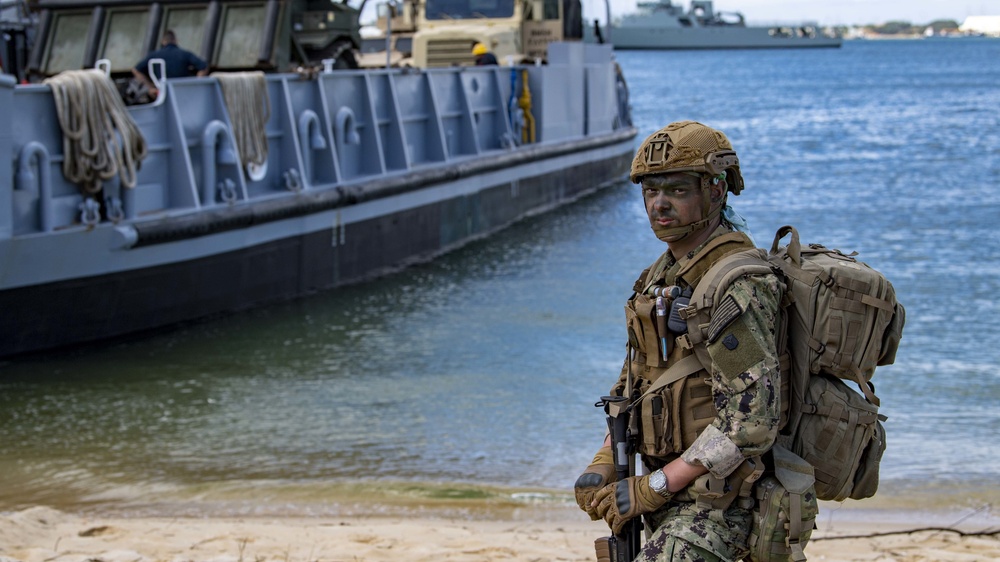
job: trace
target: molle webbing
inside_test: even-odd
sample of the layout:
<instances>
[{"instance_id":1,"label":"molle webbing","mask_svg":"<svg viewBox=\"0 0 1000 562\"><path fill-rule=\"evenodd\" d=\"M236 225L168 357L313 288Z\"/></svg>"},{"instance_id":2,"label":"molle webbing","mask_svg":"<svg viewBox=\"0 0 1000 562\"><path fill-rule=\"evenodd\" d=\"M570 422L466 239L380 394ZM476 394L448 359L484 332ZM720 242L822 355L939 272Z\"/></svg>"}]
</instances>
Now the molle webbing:
<instances>
[{"instance_id":1,"label":"molle webbing","mask_svg":"<svg viewBox=\"0 0 1000 562\"><path fill-rule=\"evenodd\" d=\"M892 286L883 276L849 254L815 244L802 247L796 229L787 225L777 231L769 257L789 281L789 292L796 303L797 322L804 328L791 334L790 348L805 360L810 373L824 372L856 382L868 401L877 406L879 402L869 382L877 365L891 363L899 337L882 337L888 332L890 336L902 330L903 310L898 306ZM786 248L779 247L781 238L791 233L791 239Z\"/></svg>"},{"instance_id":2,"label":"molle webbing","mask_svg":"<svg viewBox=\"0 0 1000 562\"><path fill-rule=\"evenodd\" d=\"M691 445L716 416L711 386L705 373L704 362L690 346L673 347L668 360L662 358L658 343L661 339L652 317L654 300L646 292L654 283L679 284L697 284L714 263L725 257L753 247L748 237L744 233L728 232L712 237L693 257L685 256L670 266L666 256L642 273L636 287L637 294L625 308L630 324L630 339L636 346L638 352L629 364L629 373L636 372L644 382L637 387L644 391L634 402L639 407L642 429L639 451L648 457L661 458L671 454L678 454ZM672 341L677 334L671 332L664 335Z\"/></svg>"},{"instance_id":3,"label":"molle webbing","mask_svg":"<svg viewBox=\"0 0 1000 562\"><path fill-rule=\"evenodd\" d=\"M695 355L689 355L667 368L640 397L639 400L646 396L674 383L701 370L702 366L701 363Z\"/></svg>"}]
</instances>

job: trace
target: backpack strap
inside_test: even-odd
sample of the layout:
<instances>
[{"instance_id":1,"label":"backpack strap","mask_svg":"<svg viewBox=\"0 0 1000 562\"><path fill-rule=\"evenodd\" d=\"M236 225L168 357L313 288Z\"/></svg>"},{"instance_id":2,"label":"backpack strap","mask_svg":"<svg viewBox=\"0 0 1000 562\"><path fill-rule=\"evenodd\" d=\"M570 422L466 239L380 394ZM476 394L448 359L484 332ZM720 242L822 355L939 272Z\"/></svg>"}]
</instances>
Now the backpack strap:
<instances>
[{"instance_id":1,"label":"backpack strap","mask_svg":"<svg viewBox=\"0 0 1000 562\"><path fill-rule=\"evenodd\" d=\"M754 248L727 255L715 262L705 273L692 293L689 305L679 311L680 318L688 321L687 341L684 345L693 347L707 339L706 331L714 306L721 301L722 295L736 279L745 275L769 274L775 271L766 258L766 254L763 249ZM697 322L703 320L702 324Z\"/></svg>"},{"instance_id":2,"label":"backpack strap","mask_svg":"<svg viewBox=\"0 0 1000 562\"><path fill-rule=\"evenodd\" d=\"M689 286L695 286L709 269L723 257L740 251L754 248L753 243L745 233L739 232L731 232L712 239L694 256L686 260L676 274L676 278L682 280Z\"/></svg>"},{"instance_id":3,"label":"backpack strap","mask_svg":"<svg viewBox=\"0 0 1000 562\"><path fill-rule=\"evenodd\" d=\"M776 274L776 268L768 261L766 250L753 248L728 255L717 261L704 275L692 294L689 306L679 310L679 316L687 322L688 332L677 339L677 345L686 349L692 348L706 370L710 370L712 361L706 345L698 345L708 339L708 331L716 304L720 303L726 291L735 280L747 275ZM783 395L780 428L788 424L790 413L788 397L791 393L792 385L790 380L791 362L788 351L784 343L786 331L786 318L783 317L776 327L776 336L779 370L782 374L779 392ZM784 293L780 305L783 310L788 304L788 293Z\"/></svg>"}]
</instances>

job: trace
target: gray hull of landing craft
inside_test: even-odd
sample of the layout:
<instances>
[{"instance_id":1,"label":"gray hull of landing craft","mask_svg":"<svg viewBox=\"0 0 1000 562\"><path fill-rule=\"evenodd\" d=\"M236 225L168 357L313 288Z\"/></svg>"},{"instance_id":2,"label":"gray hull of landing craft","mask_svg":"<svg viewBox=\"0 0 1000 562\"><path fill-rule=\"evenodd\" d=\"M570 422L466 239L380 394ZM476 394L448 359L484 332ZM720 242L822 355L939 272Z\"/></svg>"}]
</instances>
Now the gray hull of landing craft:
<instances>
[{"instance_id":1,"label":"gray hull of landing craft","mask_svg":"<svg viewBox=\"0 0 1000 562\"><path fill-rule=\"evenodd\" d=\"M271 75L266 78L272 113L267 125L269 153L263 176L252 180L241 166L226 163L220 151L233 142L231 122L214 77L169 81L165 104L128 109L150 146L134 189L123 189L113 180L104 192L123 201L124 218L82 225L80 189L62 178L62 139L48 86L15 86L10 76L0 76L0 107L13 108L0 113L0 203L0 325L0 356L106 339L294 297L371 278L419 260L425 260L504 227L529 214L540 212L622 179L628 170L635 138L609 46L558 43L551 48L549 65L527 67L537 129L536 143L510 144L516 133L509 120L511 70L503 67L443 69L423 72L377 71L333 72L308 81L293 75ZM231 199L224 203L213 186L225 187Z\"/></svg>"}]
</instances>

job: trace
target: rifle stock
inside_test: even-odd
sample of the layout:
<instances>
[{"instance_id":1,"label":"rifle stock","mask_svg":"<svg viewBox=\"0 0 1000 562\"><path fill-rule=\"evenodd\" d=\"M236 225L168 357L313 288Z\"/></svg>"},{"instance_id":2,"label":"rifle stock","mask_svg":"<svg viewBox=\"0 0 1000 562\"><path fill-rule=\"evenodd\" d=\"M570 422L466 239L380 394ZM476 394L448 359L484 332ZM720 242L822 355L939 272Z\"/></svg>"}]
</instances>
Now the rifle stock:
<instances>
[{"instance_id":1,"label":"rifle stock","mask_svg":"<svg viewBox=\"0 0 1000 562\"><path fill-rule=\"evenodd\" d=\"M603 396L599 405L604 407L607 418L615 468L619 481L633 475L635 471L634 459L635 449L633 438L629 429L630 408L628 397ZM595 540L595 549L598 562L632 562L638 554L641 544L642 518L635 518L626 522L619 534Z\"/></svg>"}]
</instances>

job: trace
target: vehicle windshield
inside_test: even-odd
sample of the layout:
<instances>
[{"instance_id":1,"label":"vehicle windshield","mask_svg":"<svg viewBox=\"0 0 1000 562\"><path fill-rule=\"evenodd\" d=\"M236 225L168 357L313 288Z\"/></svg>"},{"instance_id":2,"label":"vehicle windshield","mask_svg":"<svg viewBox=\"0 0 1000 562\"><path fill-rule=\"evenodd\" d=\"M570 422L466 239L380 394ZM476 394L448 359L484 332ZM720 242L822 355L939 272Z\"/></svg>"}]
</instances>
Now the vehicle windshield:
<instances>
[{"instance_id":1,"label":"vehicle windshield","mask_svg":"<svg viewBox=\"0 0 1000 562\"><path fill-rule=\"evenodd\" d=\"M426 19L464 19L487 18L505 18L512 17L514 13L514 0L426 0Z\"/></svg>"}]
</instances>

